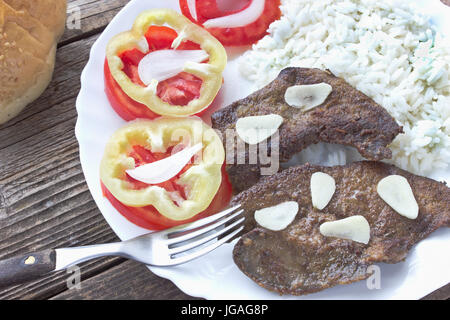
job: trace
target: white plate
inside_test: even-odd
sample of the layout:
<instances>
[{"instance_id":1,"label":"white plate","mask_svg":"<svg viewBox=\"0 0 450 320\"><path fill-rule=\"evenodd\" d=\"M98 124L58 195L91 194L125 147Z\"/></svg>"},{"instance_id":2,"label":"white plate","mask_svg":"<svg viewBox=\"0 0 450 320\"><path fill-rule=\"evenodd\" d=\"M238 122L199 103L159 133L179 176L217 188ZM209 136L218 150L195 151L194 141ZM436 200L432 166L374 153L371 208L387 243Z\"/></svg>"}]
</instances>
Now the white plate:
<instances>
[{"instance_id":1,"label":"white plate","mask_svg":"<svg viewBox=\"0 0 450 320\"><path fill-rule=\"evenodd\" d=\"M261 288L241 273L232 261L232 244L228 244L203 257L181 266L166 268L149 268L156 274L172 281L188 295L210 299L393 299L418 299L450 282L450 250L450 231L441 229L413 248L405 262L393 265L381 264L381 289L369 290L365 281L343 286L339 286L314 294L302 297L280 296ZM179 10L178 0L159 1L155 0L132 0L124 7L108 26L92 47L90 59L81 76L81 89L76 103L78 114L76 129L76 135L79 142L81 163L89 189L100 210L111 227L121 240L125 240L143 234L146 230L135 226L120 215L102 195L100 187L99 166L106 143L112 133L125 124L110 106L104 91L103 66L107 42L116 34L130 29L139 13L147 9L163 7ZM237 61L244 50L249 48L228 50L229 62L224 74L225 82L219 97L216 101L216 105L226 105L251 93L251 85L237 72ZM449 30L450 10L437 0L419 1L412 1L423 7L426 2L425 11L434 16L433 20L441 30ZM444 178L448 181L450 171L432 174L436 178Z\"/></svg>"}]
</instances>

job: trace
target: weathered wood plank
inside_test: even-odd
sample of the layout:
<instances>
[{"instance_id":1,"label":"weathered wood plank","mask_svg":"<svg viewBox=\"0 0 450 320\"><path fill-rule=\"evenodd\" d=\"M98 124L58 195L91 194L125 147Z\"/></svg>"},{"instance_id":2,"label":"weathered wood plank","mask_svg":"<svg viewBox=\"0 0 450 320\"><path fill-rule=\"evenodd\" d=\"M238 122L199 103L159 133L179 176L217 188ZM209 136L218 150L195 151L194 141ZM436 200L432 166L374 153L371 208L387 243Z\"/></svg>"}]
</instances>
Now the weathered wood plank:
<instances>
[{"instance_id":1,"label":"weathered wood plank","mask_svg":"<svg viewBox=\"0 0 450 320\"><path fill-rule=\"evenodd\" d=\"M30 106L17 118L0 128L0 259L23 253L45 249L115 241L117 238L105 221L96 206L87 188L79 160L78 145L74 135L76 117L75 100L79 90L79 79L81 71L87 61L89 48L95 40L96 35L67 45L59 49L54 80L43 96ZM0 290L0 299L37 299L47 298L66 290L67 273L61 272L28 284ZM109 258L85 263L80 271L86 279L124 261L117 258Z\"/></svg>"},{"instance_id":2,"label":"weathered wood plank","mask_svg":"<svg viewBox=\"0 0 450 320\"><path fill-rule=\"evenodd\" d=\"M15 118L0 127L0 152L4 153L3 150L7 147L17 143L23 148L23 141L32 137L37 137L37 139L44 138L38 135L58 124L60 124L71 119L74 124L76 120L75 100L80 88L80 74L89 58L89 52L90 48L99 35L96 35L65 46L58 50L54 75L52 82L42 96L33 103L26 107L24 111ZM68 125L67 130L73 132L73 125ZM17 154L10 154L12 158L17 158ZM0 177L2 177L6 169L2 167L3 174L0 173ZM13 164L10 160L7 164Z\"/></svg>"},{"instance_id":3,"label":"weathered wood plank","mask_svg":"<svg viewBox=\"0 0 450 320\"><path fill-rule=\"evenodd\" d=\"M63 271L58 272L43 278L40 281L32 282L22 285L8 288L0 291L0 300L39 300L48 299L62 292L71 292L68 288L68 282L71 282L70 274ZM92 262L81 264L80 267L81 277L82 281L110 269L114 266L123 262L123 260L118 258L105 258Z\"/></svg>"},{"instance_id":4,"label":"weathered wood plank","mask_svg":"<svg viewBox=\"0 0 450 320\"><path fill-rule=\"evenodd\" d=\"M60 46L83 38L87 35L91 35L100 31L105 27L120 10L125 5L130 1L128 0L68 0L68 15L66 31L60 41Z\"/></svg>"},{"instance_id":5,"label":"weathered wood plank","mask_svg":"<svg viewBox=\"0 0 450 320\"><path fill-rule=\"evenodd\" d=\"M423 300L450 300L450 283L445 286L424 297ZM450 5L450 0L449 3Z\"/></svg>"},{"instance_id":6,"label":"weathered wood plank","mask_svg":"<svg viewBox=\"0 0 450 320\"><path fill-rule=\"evenodd\" d=\"M194 299L180 291L173 283L168 280L160 278L147 270L145 266L135 262L127 261L85 281L81 282L81 289L74 288L53 297L52 299L59 300L94 300L98 299L111 300L121 299L138 300L150 299L155 300L165 299L178 300Z\"/></svg>"}]
</instances>

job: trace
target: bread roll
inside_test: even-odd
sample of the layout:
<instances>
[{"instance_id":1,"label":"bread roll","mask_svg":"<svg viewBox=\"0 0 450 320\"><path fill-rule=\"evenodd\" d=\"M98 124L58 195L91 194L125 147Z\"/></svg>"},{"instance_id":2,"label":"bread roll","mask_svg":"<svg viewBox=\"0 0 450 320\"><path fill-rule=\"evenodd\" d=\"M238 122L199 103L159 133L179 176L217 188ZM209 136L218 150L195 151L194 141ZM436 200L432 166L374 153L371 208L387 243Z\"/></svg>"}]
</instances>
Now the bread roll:
<instances>
[{"instance_id":1,"label":"bread roll","mask_svg":"<svg viewBox=\"0 0 450 320\"><path fill-rule=\"evenodd\" d=\"M64 31L67 5L66 0L0 0L0 124L4 123L14 117L27 105L39 97L50 83L54 67L57 41Z\"/></svg>"}]
</instances>

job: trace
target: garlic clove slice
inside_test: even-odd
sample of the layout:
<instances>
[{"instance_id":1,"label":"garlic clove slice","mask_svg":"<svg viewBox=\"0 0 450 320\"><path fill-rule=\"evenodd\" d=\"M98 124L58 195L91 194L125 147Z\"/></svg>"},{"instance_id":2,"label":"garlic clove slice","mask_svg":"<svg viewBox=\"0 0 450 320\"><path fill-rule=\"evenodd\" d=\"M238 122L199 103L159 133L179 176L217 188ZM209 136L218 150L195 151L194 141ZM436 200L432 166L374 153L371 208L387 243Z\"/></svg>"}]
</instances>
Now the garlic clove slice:
<instances>
[{"instance_id":1,"label":"garlic clove slice","mask_svg":"<svg viewBox=\"0 0 450 320\"><path fill-rule=\"evenodd\" d=\"M260 210L256 210L254 214L254 218L259 225L267 229L274 231L280 231L284 229L293 222L299 210L299 206L297 202L293 201L287 201L289 202L284 202L275 206L264 208Z\"/></svg>"},{"instance_id":2,"label":"garlic clove slice","mask_svg":"<svg viewBox=\"0 0 450 320\"><path fill-rule=\"evenodd\" d=\"M312 174L310 184L312 203L314 207L320 210L324 209L327 206L335 192L336 188L335 182L334 178L327 174L321 172L317 172Z\"/></svg>"},{"instance_id":3,"label":"garlic clove slice","mask_svg":"<svg viewBox=\"0 0 450 320\"><path fill-rule=\"evenodd\" d=\"M377 191L380 197L394 210L401 215L410 219L416 219L419 212L419 208L410 185L409 184L407 179L402 176L398 175L390 175L380 180L377 186Z\"/></svg>"},{"instance_id":4,"label":"garlic clove slice","mask_svg":"<svg viewBox=\"0 0 450 320\"><path fill-rule=\"evenodd\" d=\"M283 117L275 114L268 114L270 115L256 116L252 116L238 119L236 123L236 131L239 137L245 142L252 145L257 144L265 140L271 136L276 132L283 122Z\"/></svg>"},{"instance_id":5,"label":"garlic clove slice","mask_svg":"<svg viewBox=\"0 0 450 320\"><path fill-rule=\"evenodd\" d=\"M326 83L318 83L320 84L304 85L298 85L292 86L287 89L285 93L285 99L286 103L292 107L303 109L305 111L309 110L318 106L325 102L327 98L332 91L332 87Z\"/></svg>"},{"instance_id":6,"label":"garlic clove slice","mask_svg":"<svg viewBox=\"0 0 450 320\"><path fill-rule=\"evenodd\" d=\"M326 222L320 225L320 233L325 236L330 237L334 237L351 240L357 242L367 244L370 240L370 226L366 218L360 215L357 215L339 220L334 221Z\"/></svg>"}]
</instances>

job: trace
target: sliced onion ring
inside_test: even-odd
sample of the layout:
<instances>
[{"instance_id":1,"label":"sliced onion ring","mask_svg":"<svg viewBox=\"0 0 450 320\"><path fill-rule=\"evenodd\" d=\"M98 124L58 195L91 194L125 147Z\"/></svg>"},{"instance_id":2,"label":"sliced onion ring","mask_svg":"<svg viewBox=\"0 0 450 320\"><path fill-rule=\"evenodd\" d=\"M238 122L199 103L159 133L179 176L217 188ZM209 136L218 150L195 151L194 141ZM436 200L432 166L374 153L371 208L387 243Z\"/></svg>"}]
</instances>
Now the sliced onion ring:
<instances>
[{"instance_id":1,"label":"sliced onion ring","mask_svg":"<svg viewBox=\"0 0 450 320\"><path fill-rule=\"evenodd\" d=\"M203 23L204 27L209 28L232 28L243 27L248 25L256 21L263 14L266 0L252 0L249 6L245 9L236 13L229 15L221 17L208 20Z\"/></svg>"},{"instance_id":2,"label":"sliced onion ring","mask_svg":"<svg viewBox=\"0 0 450 320\"><path fill-rule=\"evenodd\" d=\"M151 52L144 57L140 62L138 68L139 76L142 82L148 86L152 83L152 80L161 81L168 79L182 72L184 68L185 63L189 61L199 63L208 59L208 54L203 50L172 50L169 49L165 50L160 50Z\"/></svg>"},{"instance_id":3,"label":"sliced onion ring","mask_svg":"<svg viewBox=\"0 0 450 320\"><path fill-rule=\"evenodd\" d=\"M202 143L199 143L191 147L187 148L171 156L164 159L140 166L134 169L126 170L126 173L136 180L149 184L158 184L169 180L177 175L189 162L194 155L202 149Z\"/></svg>"},{"instance_id":4,"label":"sliced onion ring","mask_svg":"<svg viewBox=\"0 0 450 320\"><path fill-rule=\"evenodd\" d=\"M196 4L196 0L187 0L187 4L189 11L191 15L194 20L197 20L197 15Z\"/></svg>"}]
</instances>

